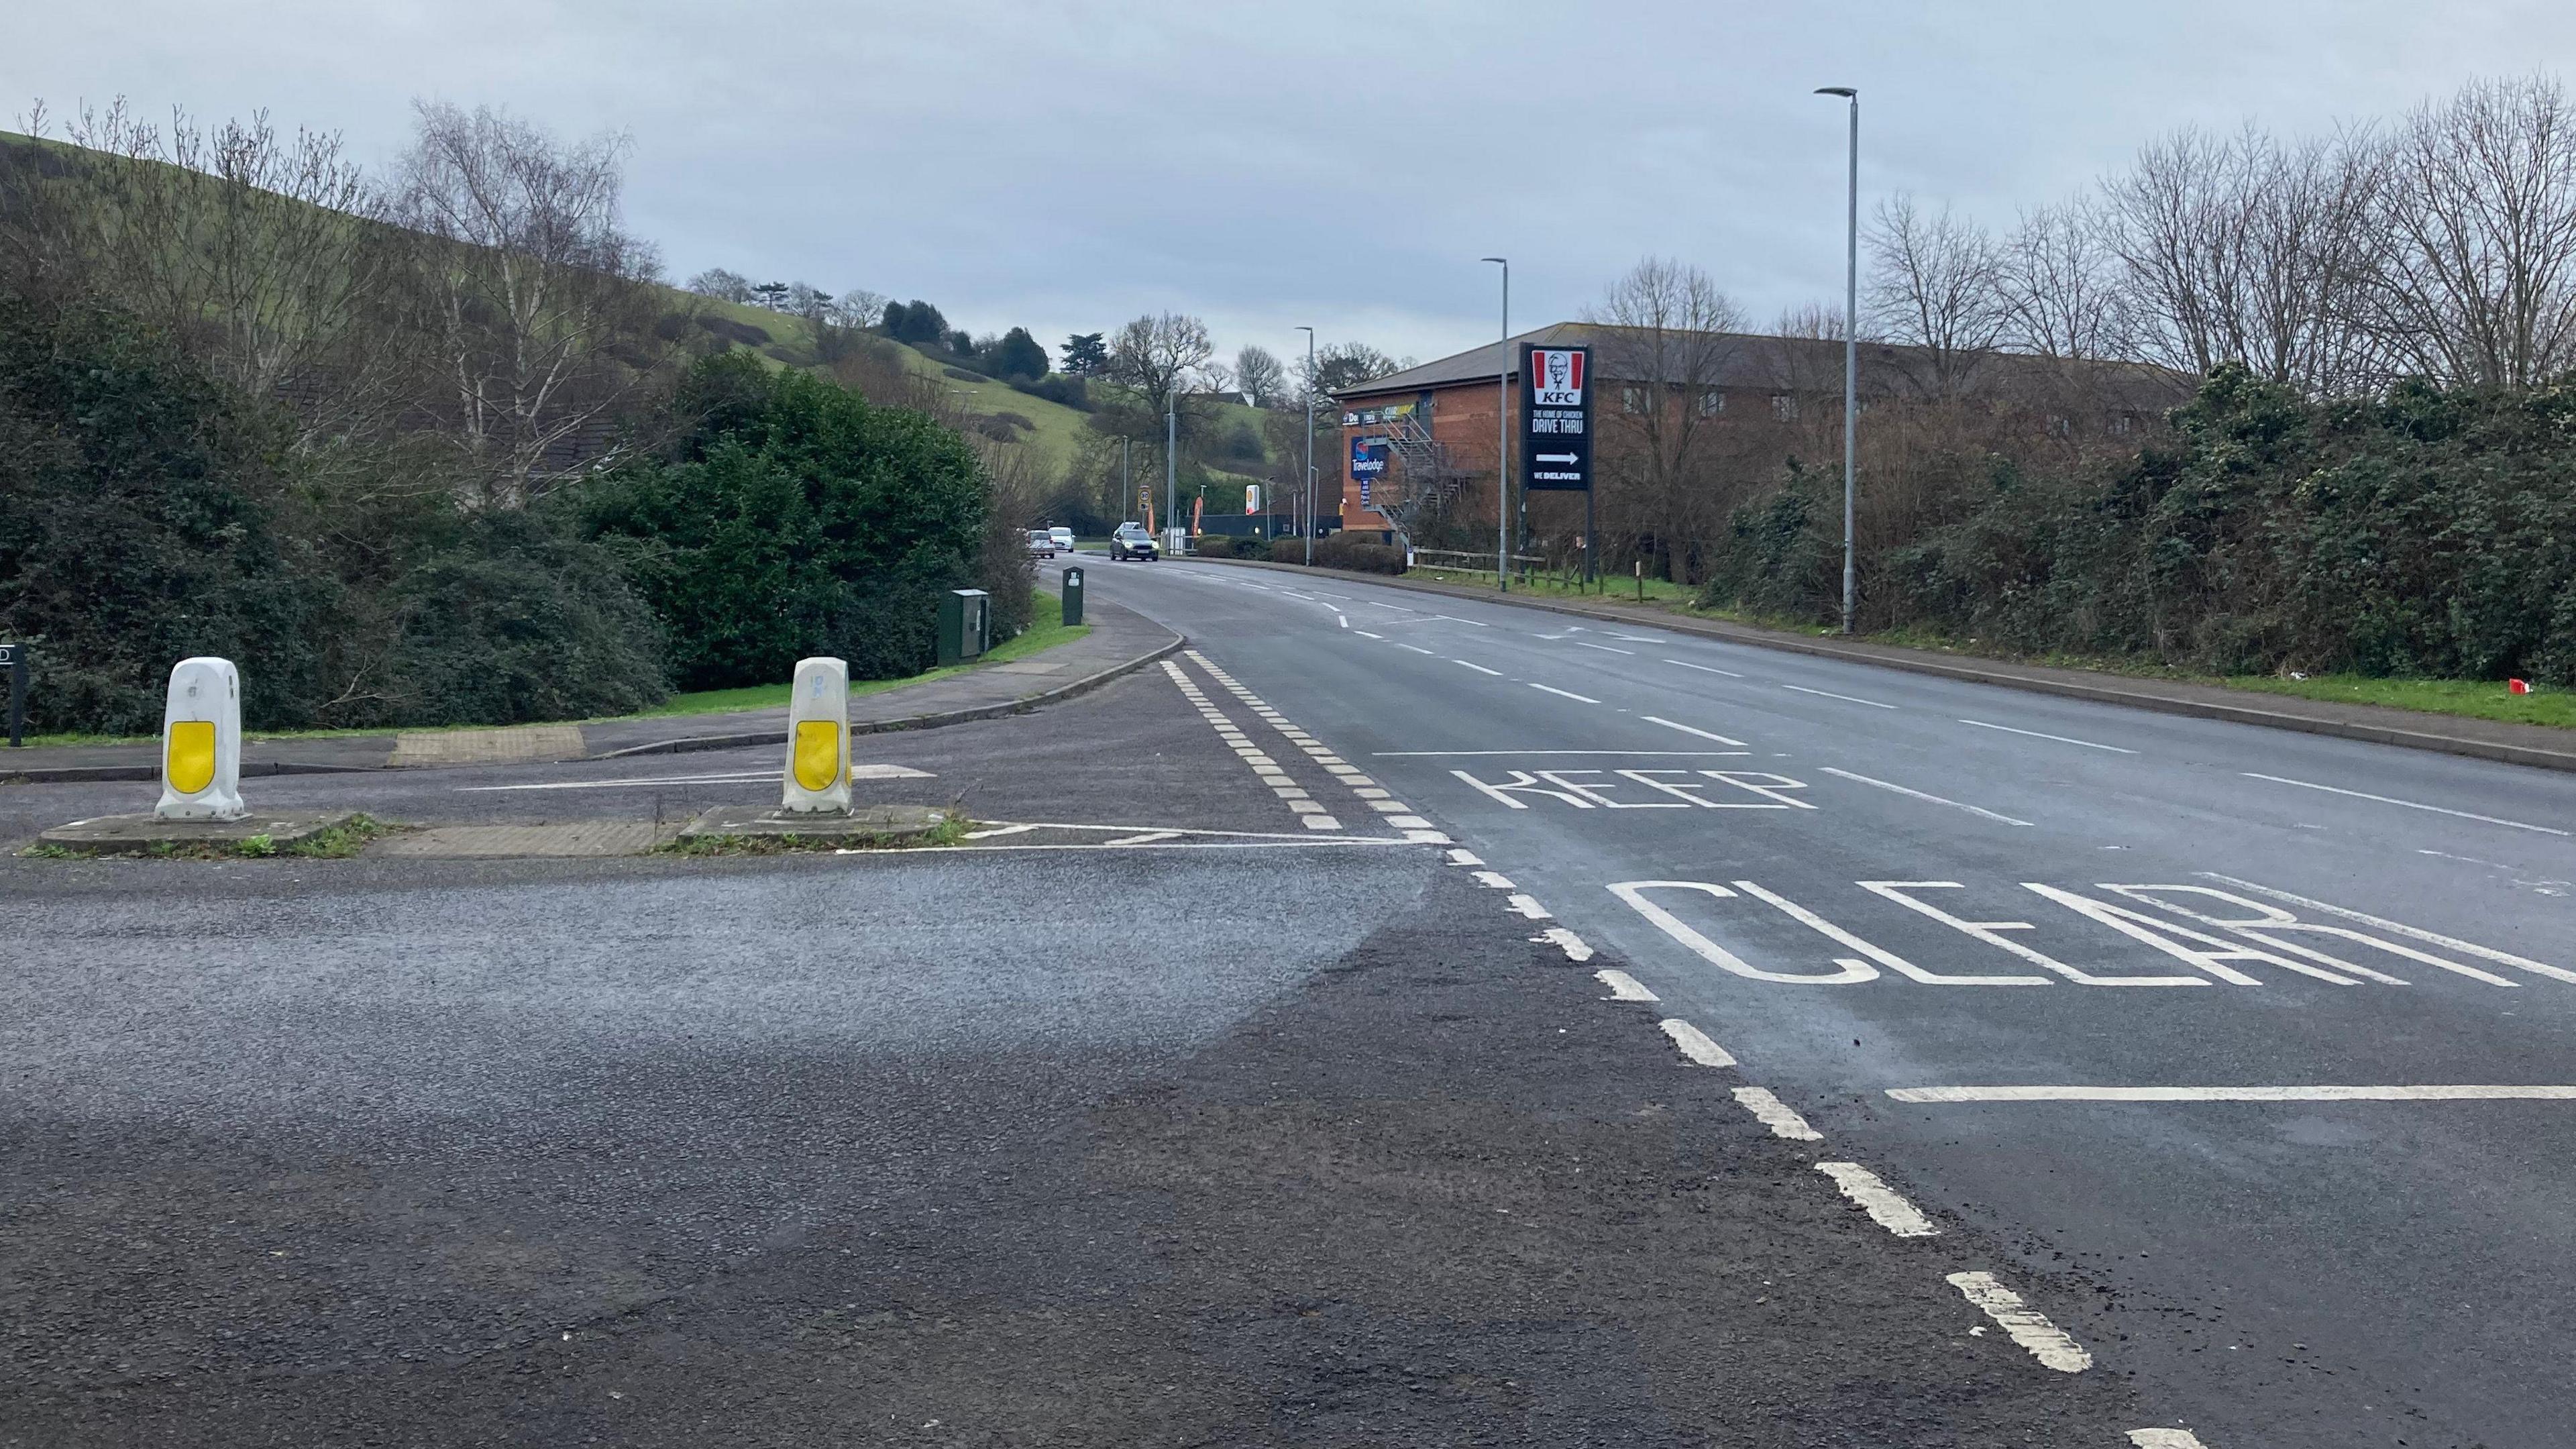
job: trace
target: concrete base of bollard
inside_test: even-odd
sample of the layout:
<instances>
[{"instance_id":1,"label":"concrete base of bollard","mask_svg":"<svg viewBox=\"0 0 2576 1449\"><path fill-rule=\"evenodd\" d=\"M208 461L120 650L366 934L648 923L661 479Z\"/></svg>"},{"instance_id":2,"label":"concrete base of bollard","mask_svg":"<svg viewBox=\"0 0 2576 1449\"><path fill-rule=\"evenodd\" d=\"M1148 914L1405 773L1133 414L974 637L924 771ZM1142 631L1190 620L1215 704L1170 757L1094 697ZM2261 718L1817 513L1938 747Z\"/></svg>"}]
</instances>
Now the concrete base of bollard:
<instances>
[{"instance_id":1,"label":"concrete base of bollard","mask_svg":"<svg viewBox=\"0 0 2576 1449\"><path fill-rule=\"evenodd\" d=\"M946 811L932 807L900 804L864 806L845 813L790 812L773 805L737 804L716 807L699 815L680 835L680 844L719 842L728 838L790 841L809 846L881 846L913 843L936 835L947 822Z\"/></svg>"},{"instance_id":2,"label":"concrete base of bollard","mask_svg":"<svg viewBox=\"0 0 2576 1449\"><path fill-rule=\"evenodd\" d=\"M357 811L292 814L254 813L235 820L165 819L149 814L120 815L78 820L41 833L37 844L90 855L147 854L162 846L241 846L264 837L272 849L283 851L353 822Z\"/></svg>"}]
</instances>

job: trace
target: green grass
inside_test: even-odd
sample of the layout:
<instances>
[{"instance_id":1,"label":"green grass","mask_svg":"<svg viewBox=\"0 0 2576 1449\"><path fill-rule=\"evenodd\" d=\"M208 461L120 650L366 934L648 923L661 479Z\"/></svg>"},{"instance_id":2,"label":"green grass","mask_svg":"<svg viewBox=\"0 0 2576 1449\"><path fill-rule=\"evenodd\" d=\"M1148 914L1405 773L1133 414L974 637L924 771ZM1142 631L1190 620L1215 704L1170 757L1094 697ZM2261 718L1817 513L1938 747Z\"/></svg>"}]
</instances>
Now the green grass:
<instances>
[{"instance_id":1,"label":"green grass","mask_svg":"<svg viewBox=\"0 0 2576 1449\"><path fill-rule=\"evenodd\" d=\"M2511 695L2503 682L2489 682L2326 675L2299 680L2266 676L2238 676L2213 681L2232 688L2324 701L2364 704L2522 724L2576 728L2576 694L2544 689L2528 695Z\"/></svg>"},{"instance_id":2,"label":"green grass","mask_svg":"<svg viewBox=\"0 0 2576 1449\"><path fill-rule=\"evenodd\" d=\"M1033 592L1033 624L1023 633L989 651L977 664L939 667L908 677L860 682L851 686L854 699L908 685L954 676L985 665L1009 663L1088 635L1092 625L1062 625L1060 597L1041 589ZM785 707L791 699L792 683L677 694L664 704L633 718L745 711Z\"/></svg>"}]
</instances>

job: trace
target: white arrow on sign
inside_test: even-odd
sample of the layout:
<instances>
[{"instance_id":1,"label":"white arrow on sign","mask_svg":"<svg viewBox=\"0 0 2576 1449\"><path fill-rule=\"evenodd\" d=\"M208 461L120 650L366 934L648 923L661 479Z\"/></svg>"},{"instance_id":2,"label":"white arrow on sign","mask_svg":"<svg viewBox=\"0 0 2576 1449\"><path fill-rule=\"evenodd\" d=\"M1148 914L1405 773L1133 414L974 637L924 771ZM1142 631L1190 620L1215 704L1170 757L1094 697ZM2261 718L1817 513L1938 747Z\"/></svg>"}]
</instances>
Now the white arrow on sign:
<instances>
[{"instance_id":1,"label":"white arrow on sign","mask_svg":"<svg viewBox=\"0 0 2576 1449\"><path fill-rule=\"evenodd\" d=\"M1577 456L1572 454L1540 454L1534 455L1536 461L1546 463L1561 463L1571 465L1578 461Z\"/></svg>"}]
</instances>

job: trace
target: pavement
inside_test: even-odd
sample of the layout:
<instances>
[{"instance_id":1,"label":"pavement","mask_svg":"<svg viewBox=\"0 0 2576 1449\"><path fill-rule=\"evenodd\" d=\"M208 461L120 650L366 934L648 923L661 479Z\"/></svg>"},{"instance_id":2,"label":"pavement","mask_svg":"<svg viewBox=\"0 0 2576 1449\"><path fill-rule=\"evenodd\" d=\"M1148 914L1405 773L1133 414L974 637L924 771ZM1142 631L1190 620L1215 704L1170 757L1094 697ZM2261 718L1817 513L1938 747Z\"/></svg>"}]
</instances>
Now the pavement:
<instances>
[{"instance_id":1,"label":"pavement","mask_svg":"<svg viewBox=\"0 0 2576 1449\"><path fill-rule=\"evenodd\" d=\"M1743 1063L1741 1068L1936 1222L1975 1225L2014 1246L2005 1267L2156 1410L2211 1445L2569 1445L2565 1324L2576 1318L2576 1099L2576 780L2552 771L2085 701L1729 642L1646 622L1596 620L1333 578L1174 561L1100 579L1109 596L1158 618L1188 620L1193 644L1520 885Z\"/></svg>"},{"instance_id":2,"label":"pavement","mask_svg":"<svg viewBox=\"0 0 2576 1449\"><path fill-rule=\"evenodd\" d=\"M2053 1369L2021 1345L2032 1319L1947 1281L2006 1263L2010 1245L1963 1224L1929 1240L1892 1237L1646 1002L1615 1000L1614 958L1550 931L1541 906L1217 662L1188 654L1036 713L861 740L863 802L963 804L983 824L961 849L748 858L426 859L378 848L355 860L0 860L13 964L0 986L0 1322L0 1445L298 1444L1007 1445L1383 1444L2117 1445L2154 1414L2123 1375ZM247 783L261 809L326 799L429 830L649 823L706 801L775 799L778 750L278 778ZM68 782L0 788L0 837L130 803L143 784Z\"/></svg>"},{"instance_id":3,"label":"pavement","mask_svg":"<svg viewBox=\"0 0 2576 1449\"><path fill-rule=\"evenodd\" d=\"M285 774L540 763L781 743L785 738L787 709L771 709L488 728L249 738L243 744L243 777ZM852 696L850 717L854 731L876 732L935 727L1034 709L1098 686L1180 647L1181 635L1115 605L1085 605L1088 634L1022 659ZM148 743L0 748L0 781L65 782L157 779L157 745Z\"/></svg>"}]
</instances>

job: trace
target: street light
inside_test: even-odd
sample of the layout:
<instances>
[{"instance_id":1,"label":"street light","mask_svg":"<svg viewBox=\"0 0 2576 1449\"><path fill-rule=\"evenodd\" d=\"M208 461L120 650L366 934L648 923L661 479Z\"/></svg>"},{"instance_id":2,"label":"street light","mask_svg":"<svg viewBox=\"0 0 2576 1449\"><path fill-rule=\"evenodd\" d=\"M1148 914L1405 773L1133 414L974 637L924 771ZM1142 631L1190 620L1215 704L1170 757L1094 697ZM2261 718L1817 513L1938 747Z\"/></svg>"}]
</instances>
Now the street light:
<instances>
[{"instance_id":1,"label":"street light","mask_svg":"<svg viewBox=\"0 0 2576 1449\"><path fill-rule=\"evenodd\" d=\"M1857 272L1857 188L1859 121L1857 90L1849 87L1820 87L1814 94L1842 97L1849 102L1849 145L1847 227L1847 304L1846 317L1844 558L1841 632L1846 635L1853 633L1856 591L1854 532L1856 486Z\"/></svg>"},{"instance_id":2,"label":"street light","mask_svg":"<svg viewBox=\"0 0 2576 1449\"><path fill-rule=\"evenodd\" d=\"M1502 282L1500 358L1498 362L1497 476L1498 496L1498 590L1508 592L1509 535L1508 388L1511 371L1509 317L1509 263L1506 257L1488 256L1479 260L1500 265Z\"/></svg>"},{"instance_id":3,"label":"street light","mask_svg":"<svg viewBox=\"0 0 2576 1449\"><path fill-rule=\"evenodd\" d=\"M1304 391L1306 395L1306 467L1303 511L1305 563L1311 567L1313 562L1317 476L1314 461L1314 416L1315 394L1318 381L1315 363L1315 329L1310 326L1299 326L1295 330L1306 331L1309 341L1309 364Z\"/></svg>"}]
</instances>

